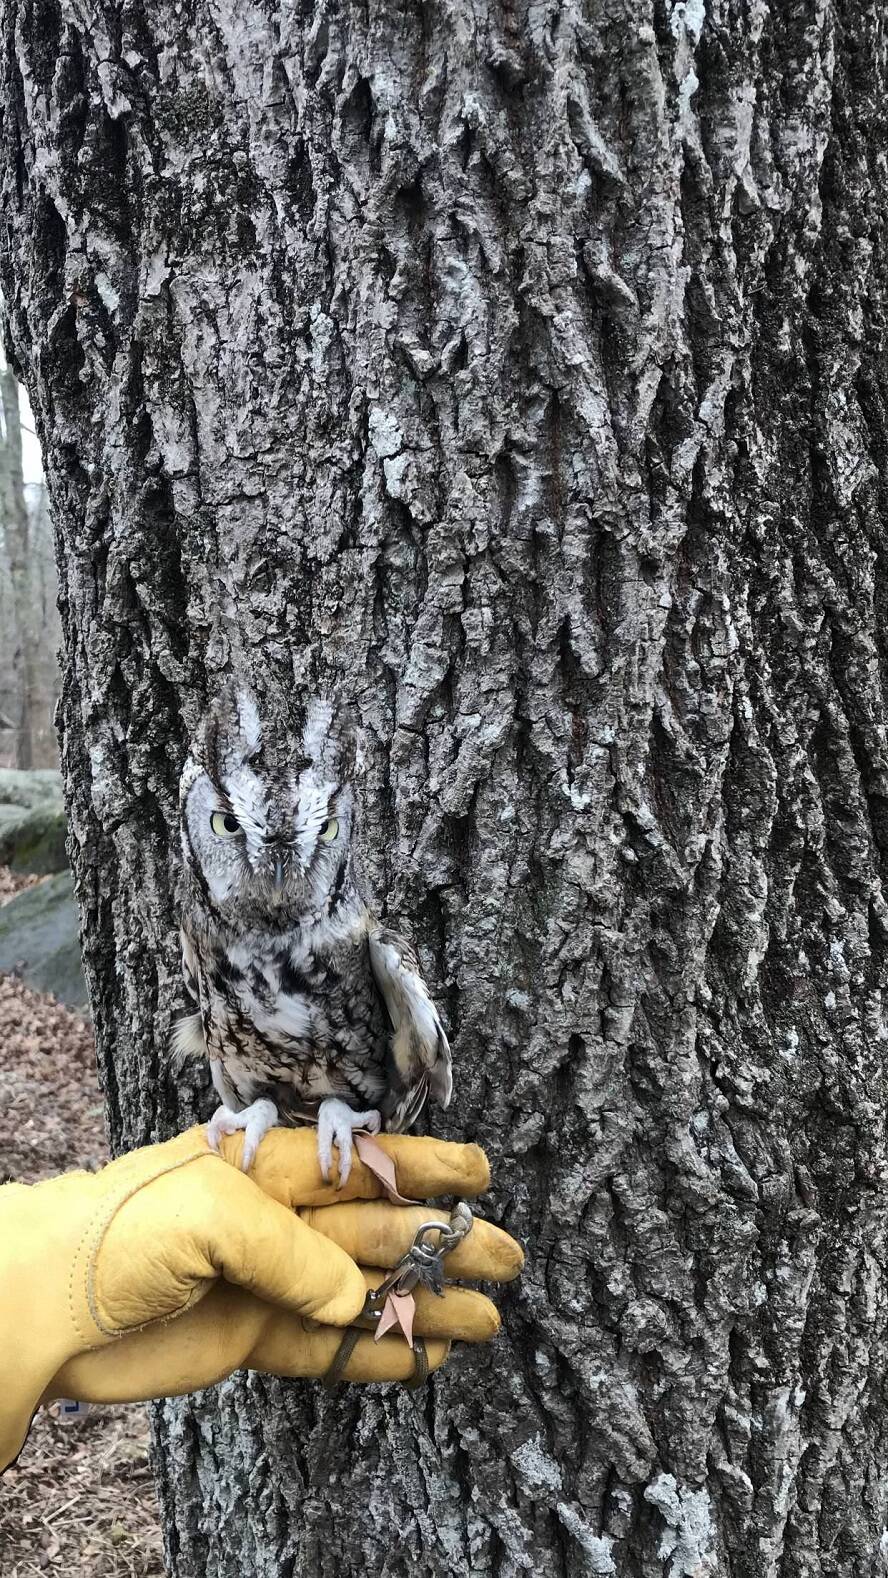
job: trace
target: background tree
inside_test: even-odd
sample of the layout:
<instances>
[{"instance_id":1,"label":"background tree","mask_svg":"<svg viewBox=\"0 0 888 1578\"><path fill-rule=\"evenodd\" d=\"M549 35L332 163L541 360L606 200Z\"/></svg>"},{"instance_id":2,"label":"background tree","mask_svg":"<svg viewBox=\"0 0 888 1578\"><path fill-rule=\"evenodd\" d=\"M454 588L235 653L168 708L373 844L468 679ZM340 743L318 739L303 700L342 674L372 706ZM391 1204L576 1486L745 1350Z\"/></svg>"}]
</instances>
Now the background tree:
<instances>
[{"instance_id":1,"label":"background tree","mask_svg":"<svg viewBox=\"0 0 888 1578\"><path fill-rule=\"evenodd\" d=\"M2 510L2 559L0 565L2 572L2 646L0 674L0 742L16 767L32 767L26 712L26 697L28 692L27 657L23 628L28 577L28 516L24 491L18 389L15 376L7 366L0 369L0 506Z\"/></svg>"},{"instance_id":2,"label":"background tree","mask_svg":"<svg viewBox=\"0 0 888 1578\"><path fill-rule=\"evenodd\" d=\"M833 1575L882 1570L886 1513L885 863L888 832L886 729L886 50L883 8L868 0L746 7L728 3L386 4L7 0L2 23L3 288L11 353L28 386L42 438L60 559L65 656L62 739L84 938L111 1132L118 1147L166 1133L194 1115L164 1053L178 974L169 875L179 766L188 729L229 664L315 685L341 680L355 697L368 742L363 831L372 885L392 916L411 919L454 1035L458 1098L447 1131L482 1139L496 1163L493 1214L528 1241L529 1263L495 1352L461 1355L419 1400L246 1379L156 1410L159 1481L172 1575L238 1574Z\"/></svg>"},{"instance_id":3,"label":"background tree","mask_svg":"<svg viewBox=\"0 0 888 1578\"><path fill-rule=\"evenodd\" d=\"M58 662L59 628L54 553L46 490L42 482L25 483L19 385L10 367L0 367L0 763L21 768L56 766L57 750L52 711L58 691Z\"/></svg>"}]
</instances>

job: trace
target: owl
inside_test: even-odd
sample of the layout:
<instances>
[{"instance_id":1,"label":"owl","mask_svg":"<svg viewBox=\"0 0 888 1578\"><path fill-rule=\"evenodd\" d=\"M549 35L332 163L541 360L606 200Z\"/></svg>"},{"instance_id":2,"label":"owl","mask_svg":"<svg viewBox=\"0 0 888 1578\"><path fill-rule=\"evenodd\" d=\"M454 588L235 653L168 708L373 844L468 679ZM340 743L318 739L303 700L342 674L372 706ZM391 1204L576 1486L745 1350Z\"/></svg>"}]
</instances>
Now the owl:
<instances>
[{"instance_id":1,"label":"owl","mask_svg":"<svg viewBox=\"0 0 888 1578\"><path fill-rule=\"evenodd\" d=\"M196 1010L174 1030L177 1052L207 1056L220 1105L208 1125L208 1142L217 1149L222 1135L244 1130L243 1168L249 1168L264 1132L277 1123L317 1123L319 1163L325 1180L332 1176L332 1146L338 1149L340 1187L350 1174L353 1129L404 1131L416 1121L429 1095L446 1108L452 1093L450 1048L411 944L397 932L379 924L364 900L355 870L354 730L340 704L316 698L291 700L292 728L287 732L263 722L255 697L245 687L229 686L208 710L181 773L181 935L184 978Z\"/></svg>"}]
</instances>

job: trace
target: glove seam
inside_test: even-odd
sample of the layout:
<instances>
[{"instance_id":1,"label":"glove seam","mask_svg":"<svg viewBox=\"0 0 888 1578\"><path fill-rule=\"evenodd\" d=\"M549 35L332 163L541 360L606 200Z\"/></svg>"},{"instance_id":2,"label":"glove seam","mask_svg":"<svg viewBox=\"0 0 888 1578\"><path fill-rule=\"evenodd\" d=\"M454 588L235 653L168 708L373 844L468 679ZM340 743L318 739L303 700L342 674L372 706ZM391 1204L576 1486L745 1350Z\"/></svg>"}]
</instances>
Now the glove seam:
<instances>
[{"instance_id":1,"label":"glove seam","mask_svg":"<svg viewBox=\"0 0 888 1578\"><path fill-rule=\"evenodd\" d=\"M151 1176L138 1179L115 1194L110 1202L103 1201L102 1208L95 1213L85 1227L72 1259L68 1293L69 1314L75 1330L82 1341L94 1345L94 1337L81 1326L76 1307L75 1278L83 1293L90 1317L99 1335L110 1338L121 1337L136 1327L109 1327L102 1320L99 1312L96 1285L97 1260L107 1232L122 1206L151 1183L195 1161L215 1156L207 1147L181 1157L152 1172Z\"/></svg>"}]
</instances>

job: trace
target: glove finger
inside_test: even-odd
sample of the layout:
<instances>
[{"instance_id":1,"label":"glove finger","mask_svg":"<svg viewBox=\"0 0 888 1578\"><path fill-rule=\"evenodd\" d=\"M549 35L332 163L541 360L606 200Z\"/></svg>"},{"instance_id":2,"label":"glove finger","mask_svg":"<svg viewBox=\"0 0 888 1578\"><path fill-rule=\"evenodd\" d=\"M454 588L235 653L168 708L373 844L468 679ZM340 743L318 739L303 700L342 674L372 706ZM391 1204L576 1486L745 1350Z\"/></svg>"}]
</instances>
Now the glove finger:
<instances>
[{"instance_id":1,"label":"glove finger","mask_svg":"<svg viewBox=\"0 0 888 1578\"><path fill-rule=\"evenodd\" d=\"M386 1336L376 1342L371 1334L362 1334L346 1364L342 1379L346 1381L367 1382L402 1381L412 1379L415 1369L415 1358L411 1348L402 1337ZM343 1334L331 1328L321 1328L306 1334L307 1345L304 1354L304 1362L311 1367L299 1373L321 1378L326 1375L338 1353ZM450 1342L427 1338L426 1349L429 1370L434 1371L444 1363L450 1351ZM271 1366L256 1362L256 1368L277 1374L292 1373L281 1369L277 1361Z\"/></svg>"},{"instance_id":2,"label":"glove finger","mask_svg":"<svg viewBox=\"0 0 888 1578\"><path fill-rule=\"evenodd\" d=\"M484 1342L493 1338L501 1328L500 1314L490 1299L475 1290L448 1286L440 1296L420 1286L413 1290L416 1306L414 1329L417 1335L469 1342ZM362 1271L369 1287L374 1288L379 1285L387 1273L381 1269L363 1267Z\"/></svg>"},{"instance_id":3,"label":"glove finger","mask_svg":"<svg viewBox=\"0 0 888 1578\"><path fill-rule=\"evenodd\" d=\"M287 1206L320 1205L336 1201L380 1198L385 1193L378 1179L355 1157L349 1179L341 1190L323 1180L317 1153L317 1131L313 1129L275 1129L265 1136L249 1174L264 1192ZM395 1162L399 1192L416 1199L450 1194L471 1198L489 1187L490 1171L486 1156L478 1145L453 1143L429 1137L382 1135L376 1141ZM236 1167L240 1164L244 1136L238 1134L223 1137L219 1153Z\"/></svg>"},{"instance_id":4,"label":"glove finger","mask_svg":"<svg viewBox=\"0 0 888 1578\"><path fill-rule=\"evenodd\" d=\"M416 1295L416 1308L413 1331L415 1335L449 1345L453 1341L486 1342L496 1335L500 1325L498 1313L490 1301L472 1290L449 1289L440 1297L420 1288ZM297 1373L293 1368L294 1357L307 1336L322 1334L331 1339L331 1354L337 1350L341 1332L276 1310L271 1312L244 1365L269 1373L291 1375ZM298 1373L323 1374L322 1369ZM404 1339L396 1334L397 1340L406 1346ZM370 1331L367 1335L372 1342L375 1335ZM383 1338L378 1347L389 1339Z\"/></svg>"},{"instance_id":5,"label":"glove finger","mask_svg":"<svg viewBox=\"0 0 888 1578\"><path fill-rule=\"evenodd\" d=\"M273 1302L335 1325L347 1325L361 1308L365 1294L364 1280L356 1264L346 1253L260 1189L245 1175L209 1153L184 1169L161 1175L123 1202L105 1232L96 1257L94 1301L103 1329L112 1334L181 1312L201 1299L219 1275Z\"/></svg>"},{"instance_id":6,"label":"glove finger","mask_svg":"<svg viewBox=\"0 0 888 1578\"><path fill-rule=\"evenodd\" d=\"M353 1258L365 1264L394 1268L409 1248L420 1224L433 1220L448 1224L448 1212L424 1206L400 1207L381 1200L302 1209L298 1214L306 1223L341 1247ZM458 1246L443 1259L446 1277L503 1282L510 1281L520 1273L524 1263L524 1255L520 1245L501 1229L481 1218L475 1218L471 1230Z\"/></svg>"},{"instance_id":7,"label":"glove finger","mask_svg":"<svg viewBox=\"0 0 888 1578\"><path fill-rule=\"evenodd\" d=\"M237 1369L245 1368L297 1378L317 1378L325 1375L339 1347L343 1331L301 1319L227 1284L219 1282L200 1303L175 1320L128 1333L109 1346L82 1353L62 1366L42 1401L65 1395L89 1402L124 1403L185 1394L220 1382ZM386 1337L376 1344L371 1334L362 1335L345 1374L351 1379L396 1381L412 1375L412 1354L403 1339ZM433 1336L427 1345L430 1368L437 1368L446 1358L451 1343ZM457 1314L456 1321L468 1328L474 1323ZM425 1329L417 1323L417 1335Z\"/></svg>"}]
</instances>

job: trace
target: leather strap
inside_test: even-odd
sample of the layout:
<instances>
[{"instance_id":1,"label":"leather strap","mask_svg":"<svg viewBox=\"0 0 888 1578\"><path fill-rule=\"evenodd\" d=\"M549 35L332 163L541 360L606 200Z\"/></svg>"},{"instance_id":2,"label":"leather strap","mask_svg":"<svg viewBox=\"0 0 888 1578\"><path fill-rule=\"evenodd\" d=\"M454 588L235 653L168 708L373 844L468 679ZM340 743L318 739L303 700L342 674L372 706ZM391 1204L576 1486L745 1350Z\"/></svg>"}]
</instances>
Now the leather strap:
<instances>
[{"instance_id":1,"label":"leather strap","mask_svg":"<svg viewBox=\"0 0 888 1578\"><path fill-rule=\"evenodd\" d=\"M329 1368L323 1379L324 1388L331 1389L343 1379L343 1373L361 1334L360 1328L350 1327L343 1334L339 1347Z\"/></svg>"},{"instance_id":2,"label":"leather strap","mask_svg":"<svg viewBox=\"0 0 888 1578\"><path fill-rule=\"evenodd\" d=\"M338 1349L322 1383L326 1389L331 1389L343 1379L345 1369L361 1334L361 1330L356 1327L350 1327L344 1333ZM414 1390L423 1385L428 1379L430 1373L426 1348L423 1338L416 1337L412 1344L414 1359L414 1368L413 1375L402 1383L407 1389Z\"/></svg>"},{"instance_id":3,"label":"leather strap","mask_svg":"<svg viewBox=\"0 0 888 1578\"><path fill-rule=\"evenodd\" d=\"M354 1145L360 1160L380 1182L389 1200L396 1204L415 1204L419 1202L401 1194L397 1187L395 1163L371 1135L359 1130L354 1133Z\"/></svg>"},{"instance_id":4,"label":"leather strap","mask_svg":"<svg viewBox=\"0 0 888 1578\"><path fill-rule=\"evenodd\" d=\"M415 1390L425 1384L429 1376L429 1367L426 1347L423 1338L416 1337L412 1344L414 1356L414 1372L412 1377L402 1383L408 1390Z\"/></svg>"}]
</instances>

